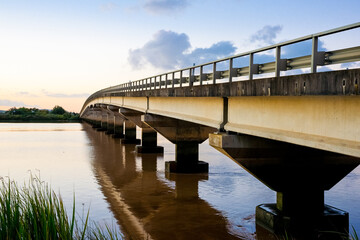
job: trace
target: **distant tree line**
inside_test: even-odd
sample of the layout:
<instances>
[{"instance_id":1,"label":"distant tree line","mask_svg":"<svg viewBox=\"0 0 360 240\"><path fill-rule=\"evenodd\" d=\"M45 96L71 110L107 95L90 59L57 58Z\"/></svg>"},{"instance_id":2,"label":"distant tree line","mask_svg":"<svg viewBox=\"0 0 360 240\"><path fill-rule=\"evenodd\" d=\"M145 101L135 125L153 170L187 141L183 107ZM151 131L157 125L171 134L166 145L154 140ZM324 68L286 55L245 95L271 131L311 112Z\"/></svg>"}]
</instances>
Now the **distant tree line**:
<instances>
[{"instance_id":1,"label":"distant tree line","mask_svg":"<svg viewBox=\"0 0 360 240\"><path fill-rule=\"evenodd\" d=\"M74 121L79 120L79 114L72 112L68 112L62 107L57 105L51 110L32 108L27 108L23 107L17 108L15 107L11 108L4 113L0 114L0 121L9 121L7 120L16 121L70 121Z\"/></svg>"}]
</instances>

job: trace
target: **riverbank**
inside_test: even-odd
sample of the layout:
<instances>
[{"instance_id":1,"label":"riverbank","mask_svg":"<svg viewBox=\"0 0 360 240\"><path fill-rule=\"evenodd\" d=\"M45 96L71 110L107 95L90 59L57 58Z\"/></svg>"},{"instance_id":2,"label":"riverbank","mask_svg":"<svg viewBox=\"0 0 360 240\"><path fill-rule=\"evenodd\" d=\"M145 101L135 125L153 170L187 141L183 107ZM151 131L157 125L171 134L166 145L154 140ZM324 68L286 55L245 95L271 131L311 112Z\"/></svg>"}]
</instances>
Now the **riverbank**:
<instances>
[{"instance_id":1,"label":"riverbank","mask_svg":"<svg viewBox=\"0 0 360 240\"><path fill-rule=\"evenodd\" d=\"M23 107L19 108L12 108L7 111L0 113L0 122L79 122L80 118L78 113L68 112L60 106L56 106L51 110L32 108L27 108Z\"/></svg>"}]
</instances>

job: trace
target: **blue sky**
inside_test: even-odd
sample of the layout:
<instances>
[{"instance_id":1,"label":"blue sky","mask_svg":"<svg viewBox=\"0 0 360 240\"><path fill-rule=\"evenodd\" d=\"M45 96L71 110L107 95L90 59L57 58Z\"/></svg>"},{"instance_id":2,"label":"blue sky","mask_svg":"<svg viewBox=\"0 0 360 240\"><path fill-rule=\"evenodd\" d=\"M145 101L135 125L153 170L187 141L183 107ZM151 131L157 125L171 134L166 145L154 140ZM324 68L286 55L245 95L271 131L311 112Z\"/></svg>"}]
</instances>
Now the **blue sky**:
<instances>
[{"instance_id":1,"label":"blue sky","mask_svg":"<svg viewBox=\"0 0 360 240\"><path fill-rule=\"evenodd\" d=\"M120 0L68 0L56 1L0 0L0 109L7 109L13 106L33 106L41 108L52 108L56 103L71 111L79 111L87 96L99 89L142 78L169 70L219 58L247 51L271 44L338 27L360 21L360 1L356 0L333 1L335 0L290 1L210 0L206 1L194 0ZM334 49L359 45L360 31L354 30L346 34L339 43L336 37L323 39L322 46L326 49Z\"/></svg>"}]
</instances>

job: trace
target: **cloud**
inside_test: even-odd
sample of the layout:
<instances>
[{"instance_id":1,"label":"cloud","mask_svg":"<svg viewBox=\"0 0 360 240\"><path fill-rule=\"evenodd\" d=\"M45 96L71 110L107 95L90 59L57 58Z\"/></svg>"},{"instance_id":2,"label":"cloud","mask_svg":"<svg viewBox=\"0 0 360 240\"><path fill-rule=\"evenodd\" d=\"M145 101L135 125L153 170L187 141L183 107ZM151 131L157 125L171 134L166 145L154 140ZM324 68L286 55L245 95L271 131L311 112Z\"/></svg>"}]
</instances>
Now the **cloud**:
<instances>
[{"instance_id":1,"label":"cloud","mask_svg":"<svg viewBox=\"0 0 360 240\"><path fill-rule=\"evenodd\" d=\"M47 92L46 90L42 90L42 93L47 96L49 97L62 98L86 98L91 95L87 93L75 94L71 94L55 93Z\"/></svg>"},{"instance_id":2,"label":"cloud","mask_svg":"<svg viewBox=\"0 0 360 240\"><path fill-rule=\"evenodd\" d=\"M153 39L148 42L141 48L129 51L128 61L133 68L139 68L144 65L149 64L156 68L165 69L167 70L177 68L181 68L192 65L194 63L198 64L211 61L234 54L236 47L230 42L226 41L222 41L214 44L208 48L198 48L191 50L191 46L188 35L182 33L178 33L170 31L161 30L154 35Z\"/></svg>"},{"instance_id":3,"label":"cloud","mask_svg":"<svg viewBox=\"0 0 360 240\"><path fill-rule=\"evenodd\" d=\"M118 5L115 3L111 2L107 2L107 3L102 4L100 7L101 10L105 12L114 10L114 9L118 8Z\"/></svg>"},{"instance_id":4,"label":"cloud","mask_svg":"<svg viewBox=\"0 0 360 240\"><path fill-rule=\"evenodd\" d=\"M37 95L24 91L20 91L22 92L17 92L16 94L21 96L32 97L39 97Z\"/></svg>"},{"instance_id":5,"label":"cloud","mask_svg":"<svg viewBox=\"0 0 360 240\"><path fill-rule=\"evenodd\" d=\"M0 99L0 106L4 106L19 107L37 107L35 106L28 105L23 102L10 100L6 99Z\"/></svg>"},{"instance_id":6,"label":"cloud","mask_svg":"<svg viewBox=\"0 0 360 240\"><path fill-rule=\"evenodd\" d=\"M153 14L160 14L173 13L179 10L181 10L188 6L188 1L186 0L147 0L144 5L145 10Z\"/></svg>"},{"instance_id":7,"label":"cloud","mask_svg":"<svg viewBox=\"0 0 360 240\"><path fill-rule=\"evenodd\" d=\"M276 39L278 33L280 33L282 29L282 26L278 25L274 26L266 25L261 29L252 35L251 34L250 40L251 42L258 41L262 42L269 45L274 44L274 40Z\"/></svg>"}]
</instances>

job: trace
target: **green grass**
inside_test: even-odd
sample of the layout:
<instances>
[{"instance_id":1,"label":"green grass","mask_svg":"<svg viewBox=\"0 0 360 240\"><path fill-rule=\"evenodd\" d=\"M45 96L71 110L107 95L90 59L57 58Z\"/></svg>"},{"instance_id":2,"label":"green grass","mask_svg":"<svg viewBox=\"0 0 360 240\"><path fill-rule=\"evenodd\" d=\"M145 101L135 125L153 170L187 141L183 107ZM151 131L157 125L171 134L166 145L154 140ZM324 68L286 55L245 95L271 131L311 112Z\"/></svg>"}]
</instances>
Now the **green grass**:
<instances>
[{"instance_id":1,"label":"green grass","mask_svg":"<svg viewBox=\"0 0 360 240\"><path fill-rule=\"evenodd\" d=\"M89 221L89 209L86 218L78 222L75 217L75 196L73 202L72 215L69 217L62 200L61 196L56 194L47 184L43 182L37 177L31 176L29 182L20 187L16 182L12 181L8 178L0 178L0 239L80 239L118 239L122 237L114 227L106 225L104 229L97 223Z\"/></svg>"}]
</instances>

